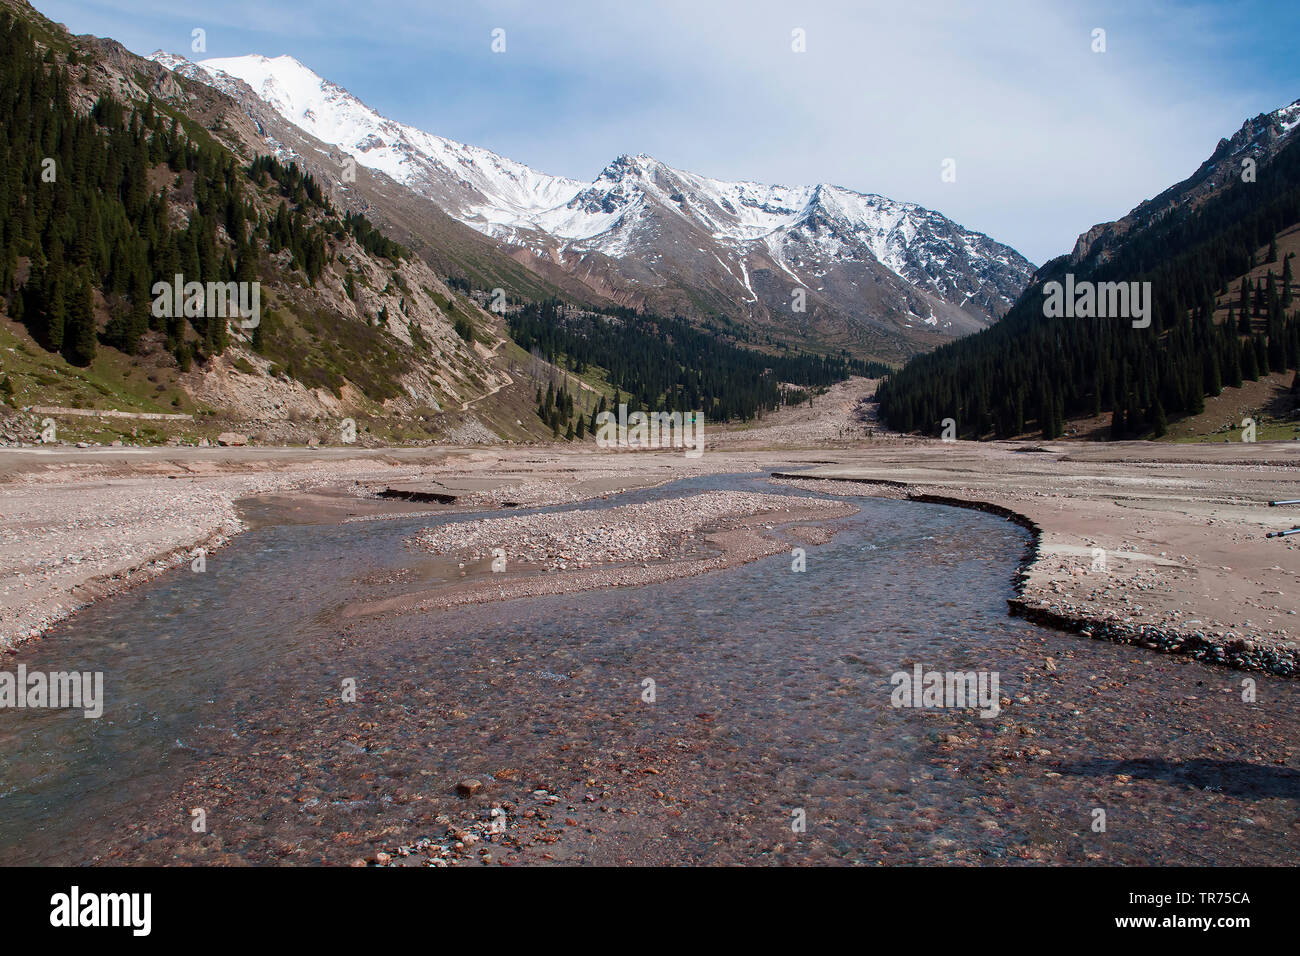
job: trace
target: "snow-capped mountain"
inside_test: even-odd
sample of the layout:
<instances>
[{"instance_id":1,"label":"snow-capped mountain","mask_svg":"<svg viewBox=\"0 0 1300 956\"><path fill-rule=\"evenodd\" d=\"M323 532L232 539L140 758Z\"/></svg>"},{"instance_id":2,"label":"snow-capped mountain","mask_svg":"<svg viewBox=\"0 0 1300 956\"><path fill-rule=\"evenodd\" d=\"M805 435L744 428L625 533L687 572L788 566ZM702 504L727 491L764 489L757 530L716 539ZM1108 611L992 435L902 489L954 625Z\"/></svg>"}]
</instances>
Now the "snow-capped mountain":
<instances>
[{"instance_id":1,"label":"snow-capped mountain","mask_svg":"<svg viewBox=\"0 0 1300 956\"><path fill-rule=\"evenodd\" d=\"M233 94L246 87L287 122L434 202L456 219L522 253L562 267L602 294L630 304L702 314L720 313L778 331L900 354L985 326L1014 301L1035 268L1016 251L919 206L829 185L785 186L722 181L679 170L645 155L618 157L591 183L545 174L485 149L459 143L387 118L289 56L248 56L191 61L159 51L151 58L174 71Z\"/></svg>"},{"instance_id":2,"label":"snow-capped mountain","mask_svg":"<svg viewBox=\"0 0 1300 956\"><path fill-rule=\"evenodd\" d=\"M982 297L977 307L984 314L1003 309L1013 300L1028 264L1015 251L953 224L939 213L876 195L866 195L829 185L787 187L748 182L725 182L674 169L647 155L620 157L604 169L598 178L561 206L518 218L497 231L508 240L533 229L566 241L569 249L598 252L617 258L633 253L653 252L659 218L679 218L719 246L714 255L726 253L724 267L735 267L737 282L754 302L756 294L749 277L750 266L765 259L802 287L817 288L816 278L837 261L873 260L899 277L947 301L959 304ZM998 300L1000 286L1009 290L1009 298Z\"/></svg>"},{"instance_id":3,"label":"snow-capped mountain","mask_svg":"<svg viewBox=\"0 0 1300 956\"><path fill-rule=\"evenodd\" d=\"M487 233L498 222L521 220L567 202L586 184L581 182L547 175L485 149L459 143L385 118L333 83L326 81L292 57L249 56L192 61L160 51L150 56L155 62L233 94L240 79L286 120L322 141L351 154L359 164L384 173L400 183L440 202L448 212Z\"/></svg>"}]
</instances>

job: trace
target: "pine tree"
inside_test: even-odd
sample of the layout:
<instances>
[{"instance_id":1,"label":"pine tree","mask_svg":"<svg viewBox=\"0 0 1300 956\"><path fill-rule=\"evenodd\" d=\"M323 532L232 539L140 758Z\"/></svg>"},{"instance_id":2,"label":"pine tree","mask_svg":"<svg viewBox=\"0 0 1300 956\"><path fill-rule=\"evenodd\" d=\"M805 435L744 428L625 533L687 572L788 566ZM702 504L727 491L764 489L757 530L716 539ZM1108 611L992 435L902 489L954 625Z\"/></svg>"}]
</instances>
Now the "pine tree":
<instances>
[{"instance_id":1,"label":"pine tree","mask_svg":"<svg viewBox=\"0 0 1300 956\"><path fill-rule=\"evenodd\" d=\"M1253 341L1249 338L1243 340L1241 344L1241 367L1243 380L1257 381L1259 377L1259 370Z\"/></svg>"},{"instance_id":2,"label":"pine tree","mask_svg":"<svg viewBox=\"0 0 1300 956\"><path fill-rule=\"evenodd\" d=\"M88 277L83 274L70 301L69 306L63 348L63 355L70 364L83 367L90 365L96 354L97 339L93 303L93 295Z\"/></svg>"},{"instance_id":3,"label":"pine tree","mask_svg":"<svg viewBox=\"0 0 1300 956\"><path fill-rule=\"evenodd\" d=\"M44 339L42 343L50 352L58 352L62 350L65 335L66 305L63 281L60 274L56 274L52 280L46 302L43 326Z\"/></svg>"},{"instance_id":4,"label":"pine tree","mask_svg":"<svg viewBox=\"0 0 1300 956\"><path fill-rule=\"evenodd\" d=\"M1221 395L1222 387L1221 372L1217 357L1213 351L1207 351L1204 356L1204 378L1203 385L1204 393L1213 396Z\"/></svg>"}]
</instances>

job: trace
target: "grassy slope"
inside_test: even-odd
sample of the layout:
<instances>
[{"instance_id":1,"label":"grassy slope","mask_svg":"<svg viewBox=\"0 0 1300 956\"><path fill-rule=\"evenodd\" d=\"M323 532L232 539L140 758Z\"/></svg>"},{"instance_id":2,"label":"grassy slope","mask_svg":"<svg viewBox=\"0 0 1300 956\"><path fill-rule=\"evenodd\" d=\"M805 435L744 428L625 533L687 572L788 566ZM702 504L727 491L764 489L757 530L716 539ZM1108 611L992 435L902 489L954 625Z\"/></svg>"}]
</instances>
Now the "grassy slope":
<instances>
[{"instance_id":1,"label":"grassy slope","mask_svg":"<svg viewBox=\"0 0 1300 956\"><path fill-rule=\"evenodd\" d=\"M24 326L0 316L0 379L7 377L15 390L5 403L13 409L46 405L90 409L109 409L136 413L193 414L196 421L189 423L103 419L63 416L59 420L59 437L66 440L110 442L117 439L158 442L180 433L194 438L213 437L220 427L208 420L211 410L194 402L177 383L179 373L174 364L156 365L146 356L131 358L111 349L100 349L95 361L85 369L70 365L61 356L44 351L31 337Z\"/></svg>"}]
</instances>

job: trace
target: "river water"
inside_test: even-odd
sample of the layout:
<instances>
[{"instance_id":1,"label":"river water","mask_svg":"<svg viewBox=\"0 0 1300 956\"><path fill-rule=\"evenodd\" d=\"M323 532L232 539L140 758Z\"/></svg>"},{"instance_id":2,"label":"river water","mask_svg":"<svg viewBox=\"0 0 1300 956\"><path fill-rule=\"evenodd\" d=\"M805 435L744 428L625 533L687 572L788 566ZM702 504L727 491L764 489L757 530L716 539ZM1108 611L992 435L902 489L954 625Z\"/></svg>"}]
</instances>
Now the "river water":
<instances>
[{"instance_id":1,"label":"river water","mask_svg":"<svg viewBox=\"0 0 1300 956\"><path fill-rule=\"evenodd\" d=\"M415 531L456 515L336 524L294 524L267 502L244 503L253 528L209 558L204 574L185 569L91 607L6 662L6 669L103 671L106 701L102 719L54 710L0 710L0 863L348 863L482 817L490 802L504 802L518 827L490 847L495 862L694 863L1296 863L1300 846L1300 697L1295 680L1243 673L1047 630L1007 616L1006 603L1028 532L992 515L934 505L867 498L829 544L808 547L805 572L793 572L789 555L650 587L533 598L447 611L353 618L345 610L459 573L404 547ZM969 708L895 708L890 677L919 663L925 670L996 673L1006 706L990 719ZM786 492L753 475L703 477L576 507L593 509L720 488ZM467 800L455 795L455 783L472 776L487 787ZM1243 701L1243 678L1255 680L1255 701ZM345 681L356 682L356 702L341 700Z\"/></svg>"}]
</instances>

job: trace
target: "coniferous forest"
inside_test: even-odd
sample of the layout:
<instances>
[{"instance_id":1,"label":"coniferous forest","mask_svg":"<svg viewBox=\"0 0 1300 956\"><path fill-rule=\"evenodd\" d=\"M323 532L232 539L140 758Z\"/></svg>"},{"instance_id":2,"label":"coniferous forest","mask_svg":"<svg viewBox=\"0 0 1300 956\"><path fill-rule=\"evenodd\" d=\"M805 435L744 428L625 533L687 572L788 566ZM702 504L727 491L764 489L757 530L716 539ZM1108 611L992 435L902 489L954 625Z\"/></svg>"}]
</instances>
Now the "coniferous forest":
<instances>
[{"instance_id":1,"label":"coniferous forest","mask_svg":"<svg viewBox=\"0 0 1300 956\"><path fill-rule=\"evenodd\" d=\"M1110 413L1112 438L1161 436L1172 416L1202 413L1205 397L1268 373L1300 368L1300 315L1292 298L1292 260L1276 261L1275 236L1300 220L1300 140L1279 151L1254 182L1237 181L1195 210L1182 210L1134 233L1103 264L1071 266L1064 256L1045 265L1005 318L990 328L912 359L877 390L882 412L894 429L940 435L944 418L954 419L961 438L1009 438L1035 428L1046 438L1062 436L1067 418ZM1078 281L1150 282L1153 301L1150 327L1137 330L1124 318L1048 318L1043 315L1043 283L1061 279L1068 272ZM1227 322L1214 320L1216 298L1227 294L1235 301ZM1256 284L1237 277L1268 261L1268 278Z\"/></svg>"},{"instance_id":2,"label":"coniferous forest","mask_svg":"<svg viewBox=\"0 0 1300 956\"><path fill-rule=\"evenodd\" d=\"M77 366L90 364L100 343L135 355L147 331L161 332L181 365L225 350L228 332L226 318L154 316L151 309L153 283L181 274L187 282L252 282L260 277L259 253L289 251L289 266L314 283L327 262L326 237L352 234L366 250L394 260L406 253L359 215L338 216L318 184L296 165L263 155L246 166L200 130L153 101L131 109L110 98L100 96L87 116L73 109L67 69L50 46L42 55L27 24L5 13L0 16L0 286L11 316L24 322L38 343ZM184 229L168 221L169 202L178 193L194 208ZM274 215L260 214L252 197L262 189L281 199ZM102 333L96 329L95 293L110 315Z\"/></svg>"},{"instance_id":3,"label":"coniferous forest","mask_svg":"<svg viewBox=\"0 0 1300 956\"><path fill-rule=\"evenodd\" d=\"M682 318L647 315L627 308L609 310L607 315L571 312L556 300L529 304L509 316L510 334L524 350L537 350L551 364L563 363L580 375L591 365L607 369L608 379L632 409L693 411L702 409L707 420L749 420L782 404L808 400L812 393L854 374L879 377L888 370L884 365L837 356L767 354L731 344L696 328ZM781 390L781 383L797 386L796 390Z\"/></svg>"}]
</instances>

